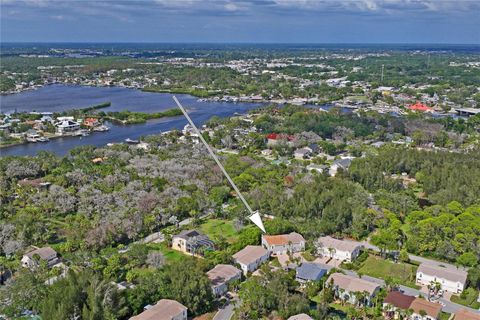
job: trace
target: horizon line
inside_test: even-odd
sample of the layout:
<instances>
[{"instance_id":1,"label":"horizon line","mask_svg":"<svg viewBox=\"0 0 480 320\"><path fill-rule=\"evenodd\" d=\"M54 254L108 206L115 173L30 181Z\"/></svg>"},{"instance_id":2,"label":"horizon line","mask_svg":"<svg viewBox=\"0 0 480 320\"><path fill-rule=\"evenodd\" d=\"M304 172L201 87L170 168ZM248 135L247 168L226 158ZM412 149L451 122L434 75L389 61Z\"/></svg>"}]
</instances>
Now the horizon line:
<instances>
[{"instance_id":1,"label":"horizon line","mask_svg":"<svg viewBox=\"0 0 480 320\"><path fill-rule=\"evenodd\" d=\"M218 42L204 41L206 42L192 41L166 42L156 41L115 41L111 42L107 41L1 41L0 45L7 44L217 44L257 44L280 45L465 45L480 46L480 43L455 43L421 42L254 42L256 41L248 42Z\"/></svg>"}]
</instances>

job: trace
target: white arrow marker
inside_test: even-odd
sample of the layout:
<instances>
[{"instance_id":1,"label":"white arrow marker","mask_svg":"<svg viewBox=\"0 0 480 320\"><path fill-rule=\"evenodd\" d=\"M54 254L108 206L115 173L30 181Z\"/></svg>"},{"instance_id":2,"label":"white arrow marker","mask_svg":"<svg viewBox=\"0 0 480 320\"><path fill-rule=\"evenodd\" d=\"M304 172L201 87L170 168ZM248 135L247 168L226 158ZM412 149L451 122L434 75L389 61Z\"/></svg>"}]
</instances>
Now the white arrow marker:
<instances>
[{"instance_id":1,"label":"white arrow marker","mask_svg":"<svg viewBox=\"0 0 480 320\"><path fill-rule=\"evenodd\" d=\"M258 211L254 212L249 205L243 196L240 191L224 168L216 155L208 144L203 137L201 133L196 126L176 97L177 96L173 96L173 99L186 118L189 123L192 127L200 139L207 149L209 153L215 161L220 168L222 172L225 176L234 190L245 206L250 214L249 219L258 227L262 230L262 232L266 233L261 217Z\"/></svg>"},{"instance_id":2,"label":"white arrow marker","mask_svg":"<svg viewBox=\"0 0 480 320\"><path fill-rule=\"evenodd\" d=\"M265 233L266 233L261 217L258 211L256 211L250 216L249 217L250 220Z\"/></svg>"}]
</instances>

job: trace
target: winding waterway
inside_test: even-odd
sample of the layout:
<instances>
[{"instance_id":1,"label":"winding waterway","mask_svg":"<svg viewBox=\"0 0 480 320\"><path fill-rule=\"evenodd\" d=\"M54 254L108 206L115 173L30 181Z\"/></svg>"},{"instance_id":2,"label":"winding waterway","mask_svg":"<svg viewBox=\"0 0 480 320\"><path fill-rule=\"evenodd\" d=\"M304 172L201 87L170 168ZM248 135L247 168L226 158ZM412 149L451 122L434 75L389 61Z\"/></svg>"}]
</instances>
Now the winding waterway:
<instances>
[{"instance_id":1,"label":"winding waterway","mask_svg":"<svg viewBox=\"0 0 480 320\"><path fill-rule=\"evenodd\" d=\"M126 110L144 112L157 112L175 107L172 94L143 92L139 90L117 87L90 87L71 85L50 85L39 89L0 97L0 109L2 113L39 111L37 112L55 112L79 108L84 108L104 102L111 102L111 106L101 109L105 111L119 111ZM53 152L59 155L65 155L72 148L83 145L103 146L108 143L123 142L126 138L137 139L143 136L159 133L174 129L182 129L187 123L183 116L151 120L144 124L123 126L109 123L110 131L93 133L85 137L65 137L53 139L46 143L28 143L0 149L0 156L13 155L34 155L43 150ZM231 116L236 112L243 113L263 105L259 103L242 103L204 102L200 101L195 97L188 95L176 95L180 101L187 109L194 122L198 125L202 124L213 116L226 117Z\"/></svg>"}]
</instances>

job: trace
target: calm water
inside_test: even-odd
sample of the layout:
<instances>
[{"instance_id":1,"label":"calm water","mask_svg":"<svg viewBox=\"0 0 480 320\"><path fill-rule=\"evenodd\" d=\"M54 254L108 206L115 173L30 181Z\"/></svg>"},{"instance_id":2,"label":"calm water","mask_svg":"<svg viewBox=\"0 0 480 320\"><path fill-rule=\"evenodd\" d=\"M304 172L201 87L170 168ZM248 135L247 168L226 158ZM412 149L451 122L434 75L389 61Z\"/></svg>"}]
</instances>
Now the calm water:
<instances>
[{"instance_id":1,"label":"calm water","mask_svg":"<svg viewBox=\"0 0 480 320\"><path fill-rule=\"evenodd\" d=\"M125 110L147 112L156 112L176 107L171 94L161 93L148 93L137 90L117 87L90 87L63 85L51 85L32 91L0 97L0 109L2 113L26 111L52 112L87 107L107 101L111 102L111 106L100 110L109 111L118 111ZM100 133L93 133L86 137L69 137L54 139L46 143L32 143L14 146L0 149L0 156L13 155L34 155L43 150L54 152L60 155L64 155L72 148L83 145L103 146L111 142L123 142L126 138L137 139L142 136L154 134L174 129L182 129L187 123L183 116L149 121L145 124L124 126L109 124L111 131ZM188 95L176 95L182 104L186 107L194 122L198 125L202 124L213 116L227 117L232 115L236 112L243 113L263 105L258 103L233 103L211 102L199 102L195 97Z\"/></svg>"}]
</instances>

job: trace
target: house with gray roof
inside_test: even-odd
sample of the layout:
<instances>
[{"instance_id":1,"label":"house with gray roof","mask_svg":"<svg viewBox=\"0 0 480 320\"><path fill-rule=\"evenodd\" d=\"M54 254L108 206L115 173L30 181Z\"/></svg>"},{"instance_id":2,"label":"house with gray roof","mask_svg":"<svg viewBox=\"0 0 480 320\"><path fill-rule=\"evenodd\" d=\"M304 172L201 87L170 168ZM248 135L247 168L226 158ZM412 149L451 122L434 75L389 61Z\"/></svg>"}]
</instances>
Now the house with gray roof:
<instances>
[{"instance_id":1,"label":"house with gray roof","mask_svg":"<svg viewBox=\"0 0 480 320\"><path fill-rule=\"evenodd\" d=\"M370 305L373 299L380 289L380 285L376 283L363 279L353 276L340 273L334 273L327 279L326 286L332 286L336 296L343 300L352 304L356 303L358 298L357 297L359 293L365 294L365 304Z\"/></svg>"},{"instance_id":2,"label":"house with gray roof","mask_svg":"<svg viewBox=\"0 0 480 320\"><path fill-rule=\"evenodd\" d=\"M309 281L318 281L328 272L328 268L325 266L319 264L313 263L309 263L305 262L300 266L296 269L296 280L301 283L305 283Z\"/></svg>"},{"instance_id":3,"label":"house with gray roof","mask_svg":"<svg viewBox=\"0 0 480 320\"><path fill-rule=\"evenodd\" d=\"M187 320L187 308L180 303L174 300L164 299L160 300L153 306L149 305L145 307L145 311L137 315L130 318L130 320Z\"/></svg>"},{"instance_id":4,"label":"house with gray roof","mask_svg":"<svg viewBox=\"0 0 480 320\"><path fill-rule=\"evenodd\" d=\"M50 268L59 263L60 261L58 257L57 252L50 247L41 247L43 248L38 248L34 250L30 251L23 255L21 262L23 267L34 268L38 267L40 262L42 261L46 262L47 266Z\"/></svg>"},{"instance_id":5,"label":"house with gray roof","mask_svg":"<svg viewBox=\"0 0 480 320\"><path fill-rule=\"evenodd\" d=\"M228 284L236 280L240 280L242 272L238 269L231 265L223 264L217 264L214 268L210 270L206 273L211 283L212 290L215 296L221 296L228 291Z\"/></svg>"},{"instance_id":6,"label":"house with gray roof","mask_svg":"<svg viewBox=\"0 0 480 320\"><path fill-rule=\"evenodd\" d=\"M344 158L340 159L334 160L330 167L329 172L330 176L335 176L337 173L339 169L346 171L350 167L352 160L352 158Z\"/></svg>"},{"instance_id":7,"label":"house with gray roof","mask_svg":"<svg viewBox=\"0 0 480 320\"><path fill-rule=\"evenodd\" d=\"M242 270L245 275L249 272L254 272L261 264L269 260L270 255L269 251L261 246L256 246L248 245L243 249L236 253L232 257L234 262L239 264Z\"/></svg>"},{"instance_id":8,"label":"house with gray roof","mask_svg":"<svg viewBox=\"0 0 480 320\"><path fill-rule=\"evenodd\" d=\"M442 289L450 292L457 293L461 293L465 288L468 273L461 269L456 268L449 266L442 266L424 262L418 267L416 275L416 282L421 285L427 286L434 283L439 283Z\"/></svg>"},{"instance_id":9,"label":"house with gray roof","mask_svg":"<svg viewBox=\"0 0 480 320\"><path fill-rule=\"evenodd\" d=\"M202 256L205 251L211 250L211 251L215 250L214 243L205 235L196 230L185 230L180 233L172 237L172 249L180 251L189 254L194 255L198 255Z\"/></svg>"},{"instance_id":10,"label":"house with gray roof","mask_svg":"<svg viewBox=\"0 0 480 320\"><path fill-rule=\"evenodd\" d=\"M330 236L320 237L317 241L317 251L321 256L328 257L342 261L351 262L357 258L363 246L361 243L354 241L342 239L337 239Z\"/></svg>"}]
</instances>

